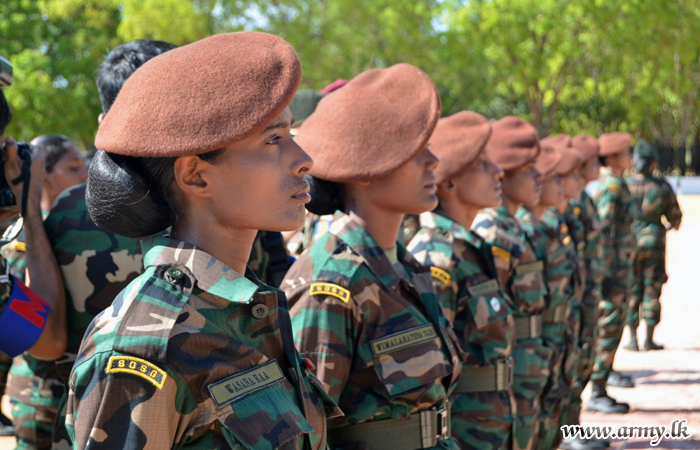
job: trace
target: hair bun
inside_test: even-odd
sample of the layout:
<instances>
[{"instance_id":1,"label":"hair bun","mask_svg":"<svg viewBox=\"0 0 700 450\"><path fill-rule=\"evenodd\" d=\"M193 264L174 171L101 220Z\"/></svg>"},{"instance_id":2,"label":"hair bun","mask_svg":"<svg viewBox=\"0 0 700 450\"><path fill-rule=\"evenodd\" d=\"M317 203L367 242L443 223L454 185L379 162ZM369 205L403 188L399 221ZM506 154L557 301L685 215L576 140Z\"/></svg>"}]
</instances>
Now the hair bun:
<instances>
[{"instance_id":1,"label":"hair bun","mask_svg":"<svg viewBox=\"0 0 700 450\"><path fill-rule=\"evenodd\" d=\"M123 236L136 238L151 235L162 231L171 225L169 205L146 181L139 173L129 166L129 158L98 150L90 164L88 182L86 190L86 202L89 214L96 225L104 230Z\"/></svg>"},{"instance_id":2,"label":"hair bun","mask_svg":"<svg viewBox=\"0 0 700 450\"><path fill-rule=\"evenodd\" d=\"M306 209L311 212L318 215L326 215L333 214L339 210L343 211L345 208L345 187L343 184L320 179L307 175L307 180L310 185L310 189L311 201L306 205Z\"/></svg>"}]
</instances>

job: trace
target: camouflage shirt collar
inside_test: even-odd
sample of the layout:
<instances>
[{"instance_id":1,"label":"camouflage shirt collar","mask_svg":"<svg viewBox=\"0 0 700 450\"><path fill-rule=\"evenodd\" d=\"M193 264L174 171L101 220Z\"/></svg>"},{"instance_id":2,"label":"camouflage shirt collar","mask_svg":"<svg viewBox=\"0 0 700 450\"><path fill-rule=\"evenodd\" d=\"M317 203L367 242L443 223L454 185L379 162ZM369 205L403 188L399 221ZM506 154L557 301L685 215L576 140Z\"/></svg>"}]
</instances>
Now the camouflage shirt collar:
<instances>
[{"instance_id":1,"label":"camouflage shirt collar","mask_svg":"<svg viewBox=\"0 0 700 450\"><path fill-rule=\"evenodd\" d=\"M384 251L362 226L355 220L352 214L339 213L335 216L329 232L344 242L356 253L362 258L370 270L385 287L391 292L395 290L401 281L401 277L395 270ZM417 262L401 243L397 241L397 253L398 259L406 269L408 275L411 279L414 273L420 270L420 266Z\"/></svg>"},{"instance_id":2,"label":"camouflage shirt collar","mask_svg":"<svg viewBox=\"0 0 700 450\"><path fill-rule=\"evenodd\" d=\"M468 243L475 247L480 248L483 243L483 239L450 218L437 212L425 212L420 215L420 224L424 227L438 229L449 233L456 239L458 239Z\"/></svg>"},{"instance_id":3,"label":"camouflage shirt collar","mask_svg":"<svg viewBox=\"0 0 700 450\"><path fill-rule=\"evenodd\" d=\"M599 172L602 179L604 180L608 178L612 178L617 180L624 181L624 174L623 176L619 176L613 173L611 169L605 166L604 166L600 168L600 172Z\"/></svg>"},{"instance_id":4,"label":"camouflage shirt collar","mask_svg":"<svg viewBox=\"0 0 700 450\"><path fill-rule=\"evenodd\" d=\"M238 303L249 303L259 288L263 287L271 290L257 280L250 270L246 271L246 276L239 274L214 257L202 250L188 243L165 236L156 236L142 240L142 244L145 268L151 267L181 265L187 268L195 278L197 287L213 295Z\"/></svg>"},{"instance_id":5,"label":"camouflage shirt collar","mask_svg":"<svg viewBox=\"0 0 700 450\"><path fill-rule=\"evenodd\" d=\"M495 208L488 208L487 211L490 211L494 218L503 223L509 226L517 226L518 222L516 219L505 206L502 205Z\"/></svg>"}]
</instances>

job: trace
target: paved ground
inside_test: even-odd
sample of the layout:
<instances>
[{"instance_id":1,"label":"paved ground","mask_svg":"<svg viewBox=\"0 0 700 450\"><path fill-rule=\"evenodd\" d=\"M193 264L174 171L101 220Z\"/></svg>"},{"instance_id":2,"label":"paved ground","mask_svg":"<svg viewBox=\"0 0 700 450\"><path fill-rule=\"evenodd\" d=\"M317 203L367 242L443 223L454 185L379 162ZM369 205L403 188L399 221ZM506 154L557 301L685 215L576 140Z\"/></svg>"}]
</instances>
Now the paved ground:
<instances>
[{"instance_id":1,"label":"paved ground","mask_svg":"<svg viewBox=\"0 0 700 450\"><path fill-rule=\"evenodd\" d=\"M688 430L691 435L689 440L663 440L656 448L650 445L649 440L635 439L614 442L612 448L616 450L627 449L700 449L700 271L697 266L700 259L700 196L681 196L680 200L684 215L684 221L680 231L668 233L667 270L670 278L664 289L662 297L663 309L662 321L657 329L656 340L666 346L666 350L657 352L636 353L620 350L615 362L615 368L632 375L636 380L637 386L633 389L610 388L610 394L619 400L629 402L632 410L626 415L605 415L597 413L584 414L582 422L584 426L611 426L615 429L625 426L669 426L674 419L687 419ZM0 438L0 450L10 450L14 448L14 438ZM623 344L629 338L625 334ZM590 395L586 391L584 399ZM3 410L8 411L5 403Z\"/></svg>"}]
</instances>

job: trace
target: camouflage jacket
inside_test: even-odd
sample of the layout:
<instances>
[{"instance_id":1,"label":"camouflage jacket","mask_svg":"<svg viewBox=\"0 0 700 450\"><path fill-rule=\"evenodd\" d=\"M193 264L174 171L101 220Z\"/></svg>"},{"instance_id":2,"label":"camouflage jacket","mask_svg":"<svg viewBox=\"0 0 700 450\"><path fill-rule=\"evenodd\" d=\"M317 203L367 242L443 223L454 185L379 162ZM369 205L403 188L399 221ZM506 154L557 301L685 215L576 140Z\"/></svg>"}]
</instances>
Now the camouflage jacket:
<instances>
[{"instance_id":1,"label":"camouflage jacket","mask_svg":"<svg viewBox=\"0 0 700 450\"><path fill-rule=\"evenodd\" d=\"M87 332L70 378L66 425L76 448L171 448L202 449L235 448L264 449L283 448L305 449L308 441L313 449L324 449L326 414L322 405L333 415L338 411L295 350L285 298L280 292L259 282L251 271L245 278L203 251L183 242L159 236L143 240L145 272L120 293L111 306L95 318Z\"/></svg>"},{"instance_id":2,"label":"camouflage jacket","mask_svg":"<svg viewBox=\"0 0 700 450\"><path fill-rule=\"evenodd\" d=\"M544 265L537 257L527 235L518 222L503 205L497 208L488 208L481 211L474 221L472 229L475 233L483 238L492 248L498 278L512 302L511 306L517 315L538 314L545 308L547 291L544 279Z\"/></svg>"},{"instance_id":3,"label":"camouflage jacket","mask_svg":"<svg viewBox=\"0 0 700 450\"><path fill-rule=\"evenodd\" d=\"M576 269L576 250L571 241L566 224L559 220L558 216L548 209L541 218L537 218L532 212L525 207L521 207L517 212L516 217L532 244L538 259L544 263L545 282L547 287L547 307L553 309L565 303L572 297L574 285L572 278Z\"/></svg>"},{"instance_id":4,"label":"camouflage jacket","mask_svg":"<svg viewBox=\"0 0 700 450\"><path fill-rule=\"evenodd\" d=\"M632 224L637 212L627 185L623 177L616 176L608 168L603 167L600 172L600 176L593 195L597 208L598 215L602 225L600 238L602 250L602 267L605 278L613 278L624 282L629 275L636 245L632 229Z\"/></svg>"},{"instance_id":5,"label":"camouflage jacket","mask_svg":"<svg viewBox=\"0 0 700 450\"><path fill-rule=\"evenodd\" d=\"M576 244L582 258L582 277L584 289L583 298L585 303L597 306L600 299L600 292L603 272L602 265L602 251L600 236L602 227L595 204L584 189L579 200L571 200L565 213L571 234Z\"/></svg>"},{"instance_id":6,"label":"camouflage jacket","mask_svg":"<svg viewBox=\"0 0 700 450\"><path fill-rule=\"evenodd\" d=\"M634 232L638 248L665 250L665 240L666 228L661 221L662 216L666 218L672 229L678 229L681 222L682 214L672 187L664 180L648 174L636 174L626 179L636 209L640 212L634 221Z\"/></svg>"},{"instance_id":7,"label":"camouflage jacket","mask_svg":"<svg viewBox=\"0 0 700 450\"><path fill-rule=\"evenodd\" d=\"M143 271L141 250L138 240L117 235L98 228L92 220L87 210L85 199L86 184L81 184L65 191L59 196L45 222L45 228L63 277L66 294L66 311L68 338L68 344L64 357L57 361L59 373L67 381L82 339L88 326L95 316L109 306L117 295L122 290Z\"/></svg>"},{"instance_id":8,"label":"camouflage jacket","mask_svg":"<svg viewBox=\"0 0 700 450\"><path fill-rule=\"evenodd\" d=\"M334 400L339 404L346 416L330 422L330 426L335 427L378 419L406 417L415 412L443 406L452 384L459 375L459 358L446 328L446 321L433 290L430 269L417 263L402 245L398 244L397 257L409 280L401 277L377 243L350 215L342 214L337 215L328 232L307 249L293 265L282 284L289 298L296 345L300 352L315 363L318 376ZM443 441L443 448L453 448L457 443Z\"/></svg>"},{"instance_id":9,"label":"camouflage jacket","mask_svg":"<svg viewBox=\"0 0 700 450\"><path fill-rule=\"evenodd\" d=\"M491 247L478 236L447 217L433 212L427 212L420 216L420 228L408 245L408 249L420 263L431 267L434 287L446 317L452 322L462 348L466 350L462 357L463 364L476 365L494 364L499 360L509 357L512 351L515 333L511 310L505 293L498 281Z\"/></svg>"}]
</instances>

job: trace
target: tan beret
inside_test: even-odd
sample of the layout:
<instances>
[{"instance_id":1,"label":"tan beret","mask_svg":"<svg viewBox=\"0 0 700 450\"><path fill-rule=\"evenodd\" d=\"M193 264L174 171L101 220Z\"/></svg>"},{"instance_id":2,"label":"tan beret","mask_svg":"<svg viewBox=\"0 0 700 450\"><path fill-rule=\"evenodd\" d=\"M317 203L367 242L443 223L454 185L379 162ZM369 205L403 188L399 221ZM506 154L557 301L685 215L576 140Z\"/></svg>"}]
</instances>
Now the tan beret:
<instances>
[{"instance_id":1,"label":"tan beret","mask_svg":"<svg viewBox=\"0 0 700 450\"><path fill-rule=\"evenodd\" d=\"M540 145L543 146L548 145L552 146L556 148L567 148L571 146L571 137L565 134L560 134L552 136L548 136L540 140Z\"/></svg>"},{"instance_id":2,"label":"tan beret","mask_svg":"<svg viewBox=\"0 0 700 450\"><path fill-rule=\"evenodd\" d=\"M577 152L580 156L583 162L589 161L591 159L598 156L599 151L600 147L599 148L598 140L591 136L587 135L578 135L573 137L571 141L571 148Z\"/></svg>"},{"instance_id":3,"label":"tan beret","mask_svg":"<svg viewBox=\"0 0 700 450\"><path fill-rule=\"evenodd\" d=\"M124 155L152 157L172 157L202 153L221 148L259 132L282 113L291 101L301 81L302 71L300 62L293 48L283 39L269 34L256 32L238 32L216 35L167 52L152 59L139 68L125 83L112 107L100 125L95 142L97 149Z\"/></svg>"},{"instance_id":4,"label":"tan beret","mask_svg":"<svg viewBox=\"0 0 700 450\"><path fill-rule=\"evenodd\" d=\"M441 100L436 88L428 76L419 69L409 64L401 63L385 69L373 69L361 73L341 88L323 98L315 111L299 128L296 140L315 161L310 174L317 178L341 183L374 178L391 172L412 158L425 147L435 127L441 112Z\"/></svg>"},{"instance_id":5,"label":"tan beret","mask_svg":"<svg viewBox=\"0 0 700 450\"><path fill-rule=\"evenodd\" d=\"M578 152L570 148L559 148L560 155L560 159L556 167L556 173L561 176L565 176L571 173L581 165L582 159Z\"/></svg>"},{"instance_id":6,"label":"tan beret","mask_svg":"<svg viewBox=\"0 0 700 450\"><path fill-rule=\"evenodd\" d=\"M630 151L632 137L630 134L622 132L616 132L612 133L604 134L597 139L600 147L599 154L601 156L607 156Z\"/></svg>"},{"instance_id":7,"label":"tan beret","mask_svg":"<svg viewBox=\"0 0 700 450\"><path fill-rule=\"evenodd\" d=\"M526 121L514 116L508 116L492 123L492 134L487 144L489 151L489 155L494 162L505 171L514 170L524 166L535 160L540 152L539 138L536 129Z\"/></svg>"},{"instance_id":8,"label":"tan beret","mask_svg":"<svg viewBox=\"0 0 700 450\"><path fill-rule=\"evenodd\" d=\"M469 111L463 111L446 118L440 119L430 139L429 144L432 152L439 157L440 161L435 171L438 184L459 173L476 159L483 150L491 134L491 125L487 119L479 114Z\"/></svg>"},{"instance_id":9,"label":"tan beret","mask_svg":"<svg viewBox=\"0 0 700 450\"><path fill-rule=\"evenodd\" d=\"M543 145L536 159L535 167L545 177L553 173L561 161L562 155L559 148L549 145Z\"/></svg>"}]
</instances>

